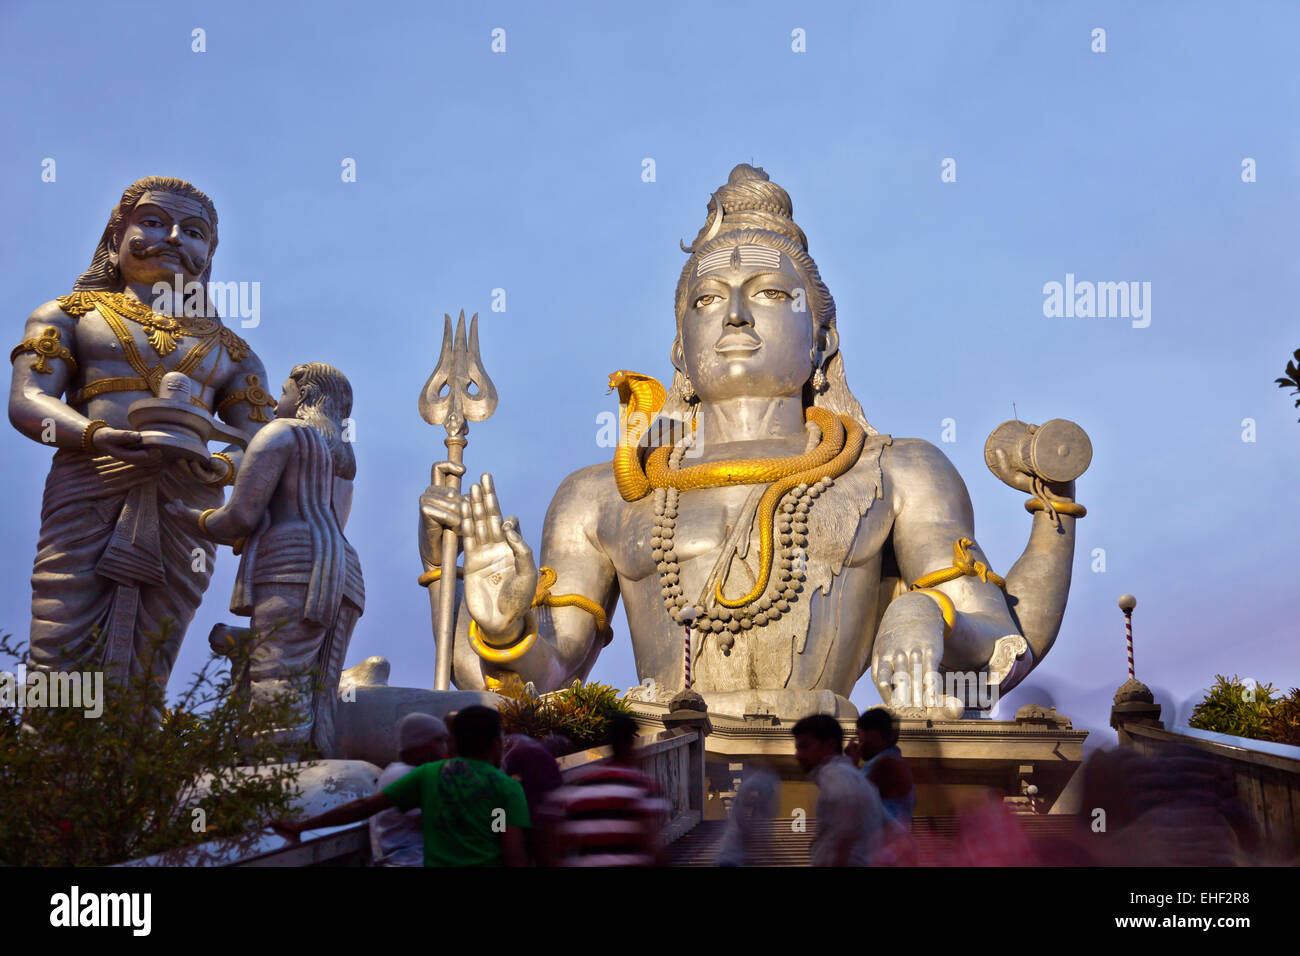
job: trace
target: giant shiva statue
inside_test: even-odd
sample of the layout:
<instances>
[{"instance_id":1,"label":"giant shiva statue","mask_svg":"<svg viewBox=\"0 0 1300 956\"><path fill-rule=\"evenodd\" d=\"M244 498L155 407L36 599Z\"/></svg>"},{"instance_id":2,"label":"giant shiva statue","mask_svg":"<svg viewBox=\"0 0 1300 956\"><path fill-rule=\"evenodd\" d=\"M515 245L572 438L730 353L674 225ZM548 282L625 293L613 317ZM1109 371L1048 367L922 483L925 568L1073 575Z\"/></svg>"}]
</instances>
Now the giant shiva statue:
<instances>
[{"instance_id":1,"label":"giant shiva statue","mask_svg":"<svg viewBox=\"0 0 1300 956\"><path fill-rule=\"evenodd\" d=\"M713 196L676 287L672 386L624 370L610 377L627 410L623 440L610 461L579 469L562 482L545 517L540 570L513 519L503 517L490 474L463 495L435 481L420 499L426 579L433 573L444 528L456 531L464 542L463 609L456 631L453 678L460 689L491 688L520 679L544 692L586 675L611 634L607 621L622 594L639 677L661 701L688 686L702 695L713 712L797 716L817 711L851 717L850 691L868 668L884 699L899 710L955 717L980 703L974 681L954 694L947 673L971 674L1003 693L1019 682L1049 651L1059 631L1069 586L1077 517L1073 482L1092 452L1082 429L1060 419L1040 427L1007 422L990 438L985 457L997 477L1031 496L1032 530L1025 553L1003 578L993 572L974 538L972 508L964 482L944 454L925 440L890 437L872 427L847 385L832 298L794 220L789 195L760 169L740 164Z\"/></svg>"}]
</instances>

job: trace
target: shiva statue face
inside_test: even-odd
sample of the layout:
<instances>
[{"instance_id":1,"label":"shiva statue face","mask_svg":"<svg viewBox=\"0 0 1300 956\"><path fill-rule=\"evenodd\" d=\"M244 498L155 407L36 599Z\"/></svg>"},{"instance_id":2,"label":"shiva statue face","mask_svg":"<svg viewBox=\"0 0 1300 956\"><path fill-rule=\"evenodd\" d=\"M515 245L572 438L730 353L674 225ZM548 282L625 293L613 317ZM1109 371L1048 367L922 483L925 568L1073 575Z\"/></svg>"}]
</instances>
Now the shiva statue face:
<instances>
[{"instance_id":1,"label":"shiva statue face","mask_svg":"<svg viewBox=\"0 0 1300 956\"><path fill-rule=\"evenodd\" d=\"M125 282L135 284L174 283L176 274L181 274L185 283L201 280L209 259L214 229L201 204L185 196L163 191L151 191L144 194L129 215L118 246L119 268Z\"/></svg>"},{"instance_id":2,"label":"shiva statue face","mask_svg":"<svg viewBox=\"0 0 1300 956\"><path fill-rule=\"evenodd\" d=\"M808 305L803 282L790 258L777 250L755 244L727 247L701 257L688 286L685 311L680 322L683 368L700 399L706 402L743 397L785 398L799 395L812 373L815 351L814 318Z\"/></svg>"}]
</instances>

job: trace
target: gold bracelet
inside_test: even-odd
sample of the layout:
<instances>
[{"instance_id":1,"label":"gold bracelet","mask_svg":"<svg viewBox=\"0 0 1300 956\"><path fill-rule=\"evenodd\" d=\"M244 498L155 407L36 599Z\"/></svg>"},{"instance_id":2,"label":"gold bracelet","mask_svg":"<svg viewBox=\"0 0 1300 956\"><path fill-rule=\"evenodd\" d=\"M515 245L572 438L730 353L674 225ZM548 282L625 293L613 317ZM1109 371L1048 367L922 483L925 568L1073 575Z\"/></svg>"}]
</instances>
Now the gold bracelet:
<instances>
[{"instance_id":1,"label":"gold bracelet","mask_svg":"<svg viewBox=\"0 0 1300 956\"><path fill-rule=\"evenodd\" d=\"M1051 500L1051 509L1057 513L1078 518L1086 516L1087 508L1076 502ZM1026 510L1031 513L1047 510L1047 505L1036 496L1026 501L1025 506Z\"/></svg>"},{"instance_id":2,"label":"gold bracelet","mask_svg":"<svg viewBox=\"0 0 1300 956\"><path fill-rule=\"evenodd\" d=\"M94 454L95 451L92 440L95 433L100 429L105 427L109 427L109 423L103 420L91 420L83 431L81 438L81 447L82 451L88 454Z\"/></svg>"},{"instance_id":3,"label":"gold bracelet","mask_svg":"<svg viewBox=\"0 0 1300 956\"><path fill-rule=\"evenodd\" d=\"M211 458L222 460L227 466L227 472L219 484L223 486L233 485L236 477L236 467L230 456L222 452L211 454Z\"/></svg>"},{"instance_id":4,"label":"gold bracelet","mask_svg":"<svg viewBox=\"0 0 1300 956\"><path fill-rule=\"evenodd\" d=\"M538 635L538 629L534 614L530 610L525 616L524 635L509 646L504 648L493 647L487 643L475 621L471 618L469 632L471 647L482 659L492 663L507 663L523 656L533 645Z\"/></svg>"},{"instance_id":5,"label":"gold bracelet","mask_svg":"<svg viewBox=\"0 0 1300 956\"><path fill-rule=\"evenodd\" d=\"M942 615L944 624L944 636L945 640L950 636L955 625L956 615L955 605L947 594L938 590L937 589L916 589L909 593L924 594L932 598L938 605Z\"/></svg>"},{"instance_id":6,"label":"gold bracelet","mask_svg":"<svg viewBox=\"0 0 1300 956\"><path fill-rule=\"evenodd\" d=\"M206 520L218 509L210 508L203 511L198 518L198 526L202 534L206 537L210 538L211 534L206 526Z\"/></svg>"},{"instance_id":7,"label":"gold bracelet","mask_svg":"<svg viewBox=\"0 0 1300 956\"><path fill-rule=\"evenodd\" d=\"M426 587L440 580L441 576L441 567L435 567L423 573L418 577L417 582L421 587ZM456 577L463 579L463 567L458 565L456 568Z\"/></svg>"}]
</instances>

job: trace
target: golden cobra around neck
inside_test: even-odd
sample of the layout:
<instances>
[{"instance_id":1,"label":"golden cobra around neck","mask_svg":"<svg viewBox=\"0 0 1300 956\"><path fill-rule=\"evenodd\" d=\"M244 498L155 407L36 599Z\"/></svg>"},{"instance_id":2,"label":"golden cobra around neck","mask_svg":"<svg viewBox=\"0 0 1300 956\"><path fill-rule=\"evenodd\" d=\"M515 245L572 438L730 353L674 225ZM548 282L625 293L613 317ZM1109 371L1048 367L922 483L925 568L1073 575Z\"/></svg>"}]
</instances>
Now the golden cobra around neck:
<instances>
[{"instance_id":1,"label":"golden cobra around neck","mask_svg":"<svg viewBox=\"0 0 1300 956\"><path fill-rule=\"evenodd\" d=\"M716 585L715 600L725 608L742 608L760 598L767 587L772 566L775 513L781 498L801 484L811 484L825 477L837 478L856 464L865 443L865 430L853 419L812 405L805 410L806 419L821 428L822 438L817 447L801 455L784 458L731 459L672 470L667 463L672 449L665 446L655 449L644 468L637 453L640 441L663 406L667 394L662 384L652 377L620 369L609 376L609 388L618 390L621 405L626 406L627 431L616 451L613 464L616 483L621 496L628 501L640 500L656 488L695 489L754 484L770 484L761 498L757 512L760 532L760 570L753 590L735 601L723 597L721 578Z\"/></svg>"}]
</instances>

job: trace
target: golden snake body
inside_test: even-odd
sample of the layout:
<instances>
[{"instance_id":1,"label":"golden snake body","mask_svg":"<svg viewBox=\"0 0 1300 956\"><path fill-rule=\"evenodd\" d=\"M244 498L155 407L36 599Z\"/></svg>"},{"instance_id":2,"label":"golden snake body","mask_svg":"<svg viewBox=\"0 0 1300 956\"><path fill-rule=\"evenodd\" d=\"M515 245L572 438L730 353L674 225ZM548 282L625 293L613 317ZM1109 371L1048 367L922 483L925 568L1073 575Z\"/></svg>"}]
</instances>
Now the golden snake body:
<instances>
[{"instance_id":1,"label":"golden snake body","mask_svg":"<svg viewBox=\"0 0 1300 956\"><path fill-rule=\"evenodd\" d=\"M857 462L865 442L865 431L853 418L810 405L805 411L806 420L819 426L823 437L816 447L803 455L781 458L731 459L673 470L667 465L672 449L663 445L650 454L646 467L642 467L637 446L667 399L663 385L653 377L620 369L609 376L609 389L618 389L620 404L627 406L626 433L619 442L612 465L619 493L626 501L637 501L659 487L683 490L754 484L770 484L761 498L757 512L760 534L760 570L753 590L737 600L725 599L720 578L714 596L721 607L742 608L757 600L766 589L772 568L775 513L780 500L797 486L840 476Z\"/></svg>"}]
</instances>

